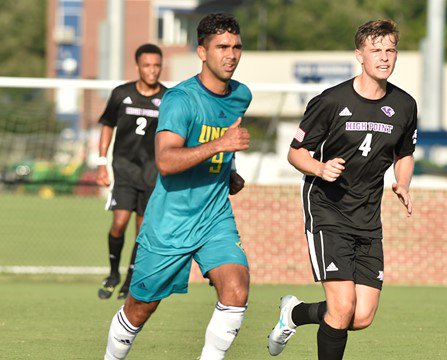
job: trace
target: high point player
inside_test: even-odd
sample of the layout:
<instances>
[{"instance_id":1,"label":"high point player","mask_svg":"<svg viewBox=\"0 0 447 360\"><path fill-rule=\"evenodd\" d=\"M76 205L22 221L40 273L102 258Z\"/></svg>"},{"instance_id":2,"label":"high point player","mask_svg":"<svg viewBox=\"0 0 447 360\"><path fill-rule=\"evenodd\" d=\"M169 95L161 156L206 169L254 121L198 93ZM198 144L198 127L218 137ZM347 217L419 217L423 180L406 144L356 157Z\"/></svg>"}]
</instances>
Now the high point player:
<instances>
[{"instance_id":1,"label":"high point player","mask_svg":"<svg viewBox=\"0 0 447 360\"><path fill-rule=\"evenodd\" d=\"M318 359L323 360L342 360L349 330L359 330L368 327L372 322L377 309L384 276L384 267L380 210L385 171L394 163L396 181L391 187L405 207L408 216L412 215L412 203L409 192L414 165L413 154L416 142L417 111L414 99L405 92L387 81L396 64L399 35L395 22L378 20L368 22L359 27L355 37L355 56L363 68L360 75L327 90L309 102L302 121L289 150L288 159L293 166L304 174L302 190L303 209L305 216L305 228L314 280L322 283L327 300L317 303L305 303L290 294L281 299L280 319L269 336L268 348L271 355L277 355L282 352L297 326L308 324L318 324Z\"/></svg>"},{"instance_id":2,"label":"high point player","mask_svg":"<svg viewBox=\"0 0 447 360\"><path fill-rule=\"evenodd\" d=\"M98 291L98 296L102 299L109 299L120 282L119 267L125 232L131 217L132 212L136 212L136 234L138 235L141 226L146 205L155 185L157 170L155 165L154 142L155 132L158 122L158 114L161 100L167 88L159 82L162 68L162 52L158 46L151 44L143 44L135 52L136 67L139 75L139 80L120 85L112 91L105 110L99 121L102 125L99 149L99 161L97 183L102 186L109 186L111 181L106 167L107 163L106 155L112 139L113 130L116 126L116 133L113 150L113 166L114 183L106 207L113 212L113 221L108 236L110 273ZM128 295L137 249L137 243L135 243L126 278L118 294L118 299L125 299Z\"/></svg>"}]
</instances>

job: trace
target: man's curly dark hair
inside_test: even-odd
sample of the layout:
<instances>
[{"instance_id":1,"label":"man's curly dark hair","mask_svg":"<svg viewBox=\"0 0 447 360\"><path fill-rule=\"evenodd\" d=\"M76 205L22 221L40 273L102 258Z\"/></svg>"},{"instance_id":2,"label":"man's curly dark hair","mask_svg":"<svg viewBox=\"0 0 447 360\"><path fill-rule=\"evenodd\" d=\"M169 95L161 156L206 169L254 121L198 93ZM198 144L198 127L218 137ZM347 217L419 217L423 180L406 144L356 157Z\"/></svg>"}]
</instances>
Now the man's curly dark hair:
<instances>
[{"instance_id":1,"label":"man's curly dark hair","mask_svg":"<svg viewBox=\"0 0 447 360\"><path fill-rule=\"evenodd\" d=\"M230 14L217 13L215 14L210 14L203 18L200 22L197 28L197 33L198 45L204 45L207 38L212 35L221 34L228 32L234 34L240 34L240 27L238 21Z\"/></svg>"},{"instance_id":2,"label":"man's curly dark hair","mask_svg":"<svg viewBox=\"0 0 447 360\"><path fill-rule=\"evenodd\" d=\"M138 63L139 57L143 54L157 54L161 56L159 57L163 57L162 51L161 50L157 45L151 44L147 43L149 44L144 44L142 45L136 50L135 55L135 62Z\"/></svg>"}]
</instances>

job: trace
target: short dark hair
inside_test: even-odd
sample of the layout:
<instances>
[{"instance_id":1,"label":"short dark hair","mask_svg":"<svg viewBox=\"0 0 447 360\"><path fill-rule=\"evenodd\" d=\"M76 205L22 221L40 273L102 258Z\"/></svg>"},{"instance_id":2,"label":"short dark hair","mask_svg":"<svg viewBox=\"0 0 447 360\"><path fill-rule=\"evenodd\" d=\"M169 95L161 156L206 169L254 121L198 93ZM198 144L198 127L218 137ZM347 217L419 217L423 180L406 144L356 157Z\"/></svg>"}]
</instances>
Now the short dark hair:
<instances>
[{"instance_id":1,"label":"short dark hair","mask_svg":"<svg viewBox=\"0 0 447 360\"><path fill-rule=\"evenodd\" d=\"M390 20L376 20L367 22L360 26L357 31L355 37L355 43L356 49L360 49L366 42L367 38L371 36L371 40L375 40L376 38L381 37L388 35L392 35L394 38L394 44L397 46L399 39L399 31L397 25L394 21Z\"/></svg>"},{"instance_id":2,"label":"short dark hair","mask_svg":"<svg viewBox=\"0 0 447 360\"><path fill-rule=\"evenodd\" d=\"M162 58L163 56L161 49L157 46L153 44L148 43L142 45L136 50L135 55L135 60L138 64L138 60L141 55L145 53L154 54L159 54Z\"/></svg>"},{"instance_id":3,"label":"short dark hair","mask_svg":"<svg viewBox=\"0 0 447 360\"><path fill-rule=\"evenodd\" d=\"M238 21L230 14L219 13L213 14L208 15L201 20L197 28L197 35L198 45L203 45L208 37L212 35L221 34L228 32L234 34L240 34L240 27Z\"/></svg>"}]
</instances>

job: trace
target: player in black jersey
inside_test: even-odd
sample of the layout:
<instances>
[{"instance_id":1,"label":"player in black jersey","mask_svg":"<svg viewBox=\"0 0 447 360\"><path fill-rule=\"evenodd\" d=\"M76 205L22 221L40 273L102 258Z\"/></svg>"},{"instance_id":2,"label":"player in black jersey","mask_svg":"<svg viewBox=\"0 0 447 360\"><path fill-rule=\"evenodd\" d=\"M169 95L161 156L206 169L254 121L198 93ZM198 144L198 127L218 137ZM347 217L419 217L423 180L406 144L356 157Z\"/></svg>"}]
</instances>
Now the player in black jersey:
<instances>
[{"instance_id":1,"label":"player in black jersey","mask_svg":"<svg viewBox=\"0 0 447 360\"><path fill-rule=\"evenodd\" d=\"M314 323L319 325L317 336L319 360L342 360L349 330L359 330L368 327L372 322L378 306L384 273L380 211L385 172L393 162L396 181L391 187L404 206L409 217L412 213L412 203L409 193L409 188L414 166L413 154L416 142L417 111L414 99L405 92L387 81L395 66L399 36L396 25L391 21L369 21L358 28L355 38L355 57L363 67L360 75L327 90L310 101L289 150L288 159L293 166L304 174L302 186L302 199L306 233L313 273L316 282L321 280L327 300L319 303L305 303L290 294L282 298L280 320L269 336L269 351L271 355L279 355L294 332L297 326Z\"/></svg>"},{"instance_id":2,"label":"player in black jersey","mask_svg":"<svg viewBox=\"0 0 447 360\"><path fill-rule=\"evenodd\" d=\"M111 269L110 274L104 281L97 295L102 299L109 299L120 280L119 266L121 252L124 242L124 235L133 210L136 214L136 233L138 234L143 218L146 205L155 185L157 174L155 162L154 145L155 132L158 122L158 112L162 97L167 88L159 82L162 66L162 53L160 48L152 44L144 44L137 49L135 55L136 66L139 74L139 80L118 86L112 92L107 104L106 108L99 121L102 125L99 147L99 159L97 183L103 186L109 186L111 182L106 168L107 162L106 155L111 141L114 128L116 127L116 133L113 148L113 160L112 165L114 178L113 187L107 203L106 208L113 211L113 221L108 235L109 255ZM128 292L136 254L137 244L135 243L126 279L119 292L118 299L126 299Z\"/></svg>"}]
</instances>

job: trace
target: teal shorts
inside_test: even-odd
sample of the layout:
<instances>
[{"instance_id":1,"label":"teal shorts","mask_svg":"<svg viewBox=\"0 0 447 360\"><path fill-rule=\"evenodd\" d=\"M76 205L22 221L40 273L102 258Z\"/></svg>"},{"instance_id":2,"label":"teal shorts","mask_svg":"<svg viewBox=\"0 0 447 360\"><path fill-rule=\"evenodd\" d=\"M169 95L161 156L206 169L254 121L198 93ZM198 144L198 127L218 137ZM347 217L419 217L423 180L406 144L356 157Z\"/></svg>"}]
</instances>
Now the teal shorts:
<instances>
[{"instance_id":1,"label":"teal shorts","mask_svg":"<svg viewBox=\"0 0 447 360\"><path fill-rule=\"evenodd\" d=\"M209 240L200 247L189 253L176 255L164 255L152 252L140 245L137 252L134 271L131 282L130 291L131 296L139 301L148 302L160 300L167 297L173 293L187 293L188 289L188 283L192 261L193 258L199 265L202 275L205 277L208 271L221 265L230 263L241 264L248 267L248 261L238 235L233 236L228 236L224 239L218 237Z\"/></svg>"}]
</instances>

